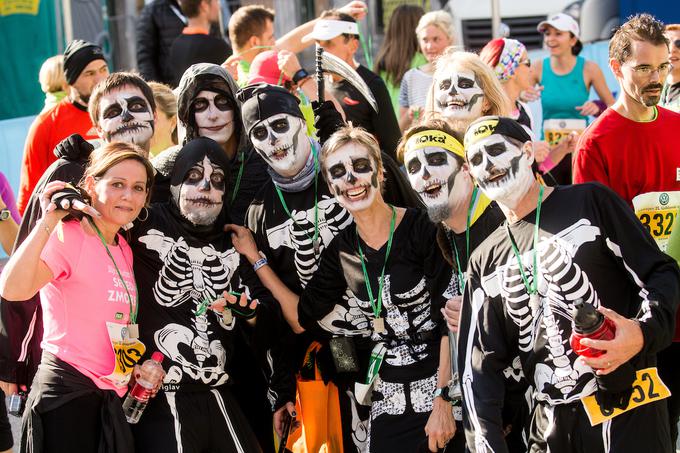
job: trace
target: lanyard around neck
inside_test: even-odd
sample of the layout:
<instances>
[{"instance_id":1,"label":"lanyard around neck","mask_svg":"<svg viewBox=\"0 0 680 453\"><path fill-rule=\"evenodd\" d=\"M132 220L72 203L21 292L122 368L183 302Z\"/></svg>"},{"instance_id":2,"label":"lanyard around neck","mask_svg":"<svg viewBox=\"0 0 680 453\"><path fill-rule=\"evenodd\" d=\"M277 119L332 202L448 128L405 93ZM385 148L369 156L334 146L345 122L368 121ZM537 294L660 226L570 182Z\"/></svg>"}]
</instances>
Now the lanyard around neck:
<instances>
[{"instance_id":1,"label":"lanyard around neck","mask_svg":"<svg viewBox=\"0 0 680 453\"><path fill-rule=\"evenodd\" d=\"M357 230L357 241L365 283L371 307L376 318L379 318L382 308L382 292L384 281L384 275L386 266L391 249L396 220L396 210L394 206L390 205L392 213L389 234L384 262L379 280L379 285L377 299L377 303L374 297L367 269L366 267L364 254L360 244L360 238Z\"/></svg>"},{"instance_id":2,"label":"lanyard around neck","mask_svg":"<svg viewBox=\"0 0 680 453\"><path fill-rule=\"evenodd\" d=\"M94 228L106 251L116 270L122 284L128 296L130 307L128 324L136 324L138 310L138 306L137 299L133 300L127 287L125 280L124 280L112 254L111 253L101 232L93 220L87 219ZM137 291L135 296L138 297ZM129 272L133 272L131 268Z\"/></svg>"},{"instance_id":3,"label":"lanyard around neck","mask_svg":"<svg viewBox=\"0 0 680 453\"><path fill-rule=\"evenodd\" d=\"M470 226L471 214L475 203L478 190L478 186L475 185L473 191L469 204L466 217L466 229L465 233L466 239L466 261L470 258ZM459 254L455 240L455 237L451 237L451 242L453 247L458 273L459 283L461 290L461 294L465 289L466 282L463 275Z\"/></svg>"},{"instance_id":4,"label":"lanyard around neck","mask_svg":"<svg viewBox=\"0 0 680 453\"><path fill-rule=\"evenodd\" d=\"M314 200L314 233L313 237L310 237L306 230L303 229L297 222L292 215L286 203L280 188L274 182L274 187L277 193L283 208L287 215L304 233L312 242L316 253L318 250L319 227L318 216L318 175L319 171L318 166L318 158L316 153L313 148L312 150L314 161L314 191L315 195Z\"/></svg>"},{"instance_id":5,"label":"lanyard around neck","mask_svg":"<svg viewBox=\"0 0 680 453\"><path fill-rule=\"evenodd\" d=\"M521 276L525 287L529 295L537 294L538 278L539 272L537 260L537 249L539 237L539 230L540 216L544 187L543 185L539 185L539 190L538 201L536 211L536 218L534 230L533 247L532 253L533 257L533 280L531 285L529 285L528 280L517 245L512 234L508 223L506 223L506 231L509 239L510 239L513 252L518 262Z\"/></svg>"},{"instance_id":6,"label":"lanyard around neck","mask_svg":"<svg viewBox=\"0 0 680 453\"><path fill-rule=\"evenodd\" d=\"M245 159L245 155L244 151L240 151L240 158L241 160L237 177L231 198L232 205L237 195L240 185L241 179L244 169Z\"/></svg>"}]
</instances>

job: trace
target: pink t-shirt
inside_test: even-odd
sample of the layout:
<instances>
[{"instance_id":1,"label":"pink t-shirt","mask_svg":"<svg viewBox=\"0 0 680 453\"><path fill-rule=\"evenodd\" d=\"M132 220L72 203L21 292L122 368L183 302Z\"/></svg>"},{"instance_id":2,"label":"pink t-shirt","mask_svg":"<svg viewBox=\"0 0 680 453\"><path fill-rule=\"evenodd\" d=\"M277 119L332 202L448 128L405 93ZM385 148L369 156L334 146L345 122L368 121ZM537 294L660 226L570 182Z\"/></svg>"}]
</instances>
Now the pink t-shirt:
<instances>
[{"instance_id":1,"label":"pink t-shirt","mask_svg":"<svg viewBox=\"0 0 680 453\"><path fill-rule=\"evenodd\" d=\"M114 352L108 334L106 322L126 324L129 318L129 308L128 295L111 260L98 236L86 233L80 223L74 221L58 224L41 253L41 258L53 272L54 280L41 289L41 303L43 312L44 332L41 347L68 363L90 378L101 389L114 390L121 396L125 394L126 388L117 388L100 377L113 373L115 362ZM136 300L136 289L132 266L132 252L126 241L119 234L118 245L108 245L132 298Z\"/></svg>"}]
</instances>

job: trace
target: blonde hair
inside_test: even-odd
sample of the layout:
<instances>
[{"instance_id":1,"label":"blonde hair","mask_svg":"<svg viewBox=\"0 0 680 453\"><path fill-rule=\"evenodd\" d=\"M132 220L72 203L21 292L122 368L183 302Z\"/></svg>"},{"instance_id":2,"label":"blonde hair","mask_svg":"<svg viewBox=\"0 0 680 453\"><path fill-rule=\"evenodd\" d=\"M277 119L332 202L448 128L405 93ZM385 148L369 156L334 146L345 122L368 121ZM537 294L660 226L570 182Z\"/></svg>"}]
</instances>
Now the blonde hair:
<instances>
[{"instance_id":1,"label":"blonde hair","mask_svg":"<svg viewBox=\"0 0 680 453\"><path fill-rule=\"evenodd\" d=\"M451 42L453 44L454 35L453 18L448 12L441 10L435 10L437 11L432 11L425 14L421 17L416 28L416 33L420 38L420 34L429 26L436 26L447 35Z\"/></svg>"},{"instance_id":2,"label":"blonde hair","mask_svg":"<svg viewBox=\"0 0 680 453\"><path fill-rule=\"evenodd\" d=\"M53 93L63 91L66 83L63 66L64 56L62 54L47 58L42 65L39 72L39 81L41 86L41 90L45 93Z\"/></svg>"},{"instance_id":3,"label":"blonde hair","mask_svg":"<svg viewBox=\"0 0 680 453\"><path fill-rule=\"evenodd\" d=\"M355 127L350 124L336 131L322 146L319 159L322 172L326 172L325 164L328 157L341 148L349 144L354 143L362 146L368 151L370 158L376 161L378 173L382 173L383 167L380 147L375 137L364 129L360 127Z\"/></svg>"},{"instance_id":4,"label":"blonde hair","mask_svg":"<svg viewBox=\"0 0 680 453\"><path fill-rule=\"evenodd\" d=\"M122 142L112 142L106 144L92 152L83 176L78 186L85 189L85 182L88 177L94 178L95 180L105 175L107 171L116 165L126 160L134 160L139 162L144 166L146 173L146 204L149 204L154 177L154 170L152 165L148 159L143 155L145 151L135 144Z\"/></svg>"},{"instance_id":5,"label":"blonde hair","mask_svg":"<svg viewBox=\"0 0 680 453\"><path fill-rule=\"evenodd\" d=\"M176 95L168 85L161 83L160 82L147 82L153 93L153 97L157 108L169 119L177 116L178 110L178 103ZM171 133L171 137L174 144L178 144L177 127L175 127Z\"/></svg>"},{"instance_id":6,"label":"blonde hair","mask_svg":"<svg viewBox=\"0 0 680 453\"><path fill-rule=\"evenodd\" d=\"M511 109L511 102L501 85L493 70L481 60L479 56L473 53L457 50L453 47L449 47L444 52L435 62L435 69L433 82L427 97L426 104L426 114L431 115L435 113L434 102L434 93L436 89L436 81L440 75L449 73L455 68L463 70L468 70L474 73L475 78L481 89L489 105L488 109L481 114L484 115L509 116Z\"/></svg>"}]
</instances>

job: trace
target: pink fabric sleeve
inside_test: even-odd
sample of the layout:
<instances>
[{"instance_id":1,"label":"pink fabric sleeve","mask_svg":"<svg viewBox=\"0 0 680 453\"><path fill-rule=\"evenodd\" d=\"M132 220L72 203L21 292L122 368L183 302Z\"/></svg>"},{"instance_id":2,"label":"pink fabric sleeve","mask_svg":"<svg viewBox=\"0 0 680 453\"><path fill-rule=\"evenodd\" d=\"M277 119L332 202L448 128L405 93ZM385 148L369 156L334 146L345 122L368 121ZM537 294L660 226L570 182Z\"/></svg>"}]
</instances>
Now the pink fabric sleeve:
<instances>
[{"instance_id":1,"label":"pink fabric sleeve","mask_svg":"<svg viewBox=\"0 0 680 453\"><path fill-rule=\"evenodd\" d=\"M52 271L55 280L60 280L67 279L71 274L72 269L76 266L77 262L75 261L79 255L81 241L74 237L74 227L81 229L80 225L76 221L66 223L60 222L55 228L41 253L41 258Z\"/></svg>"}]
</instances>

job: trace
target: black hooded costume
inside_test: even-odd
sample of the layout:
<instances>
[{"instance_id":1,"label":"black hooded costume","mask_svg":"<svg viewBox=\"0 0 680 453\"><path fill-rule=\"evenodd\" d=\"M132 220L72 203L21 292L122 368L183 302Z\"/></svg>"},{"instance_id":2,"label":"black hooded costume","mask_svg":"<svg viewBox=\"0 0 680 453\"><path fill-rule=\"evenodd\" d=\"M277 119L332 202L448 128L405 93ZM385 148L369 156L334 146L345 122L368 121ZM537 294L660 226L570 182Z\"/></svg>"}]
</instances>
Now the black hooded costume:
<instances>
[{"instance_id":1,"label":"black hooded costume","mask_svg":"<svg viewBox=\"0 0 680 453\"><path fill-rule=\"evenodd\" d=\"M231 221L242 226L247 208L257 192L270 178L266 170L268 166L253 149L247 137L243 132L239 104L236 99L235 94L238 88L232 77L221 66L207 63L193 64L186 70L180 81L178 88L178 118L186 130L185 143L199 136L193 105L193 101L201 91L210 91L222 94L229 98L236 107L234 114L234 134L232 140L236 141L236 153L230 164L229 182L228 186ZM160 199L167 200L169 196L170 173L181 146L175 146L158 155L153 161L154 166L159 173L154 190L154 196Z\"/></svg>"},{"instance_id":2,"label":"black hooded costume","mask_svg":"<svg viewBox=\"0 0 680 453\"><path fill-rule=\"evenodd\" d=\"M195 225L182 215L178 206L181 188L189 171L206 158L229 175L229 162L221 147L211 139L196 138L185 145L177 155L173 169L168 176L173 194L167 202L152 204L147 220L137 222L131 232L135 274L138 283L140 338L149 353L158 350L166 356L163 365L167 372L162 392L150 402L141 420L134 430L137 451L212 451L217 452L260 451L259 445L227 386L237 327L244 320L235 318L226 324L219 313L201 309L202 301L215 301L225 290L244 291L253 298L258 297L257 291L242 287L238 253L234 250L229 236L223 232L223 225L229 222L227 207L228 191L224 192L222 209L211 225ZM159 437L158 433L175 433Z\"/></svg>"}]
</instances>

